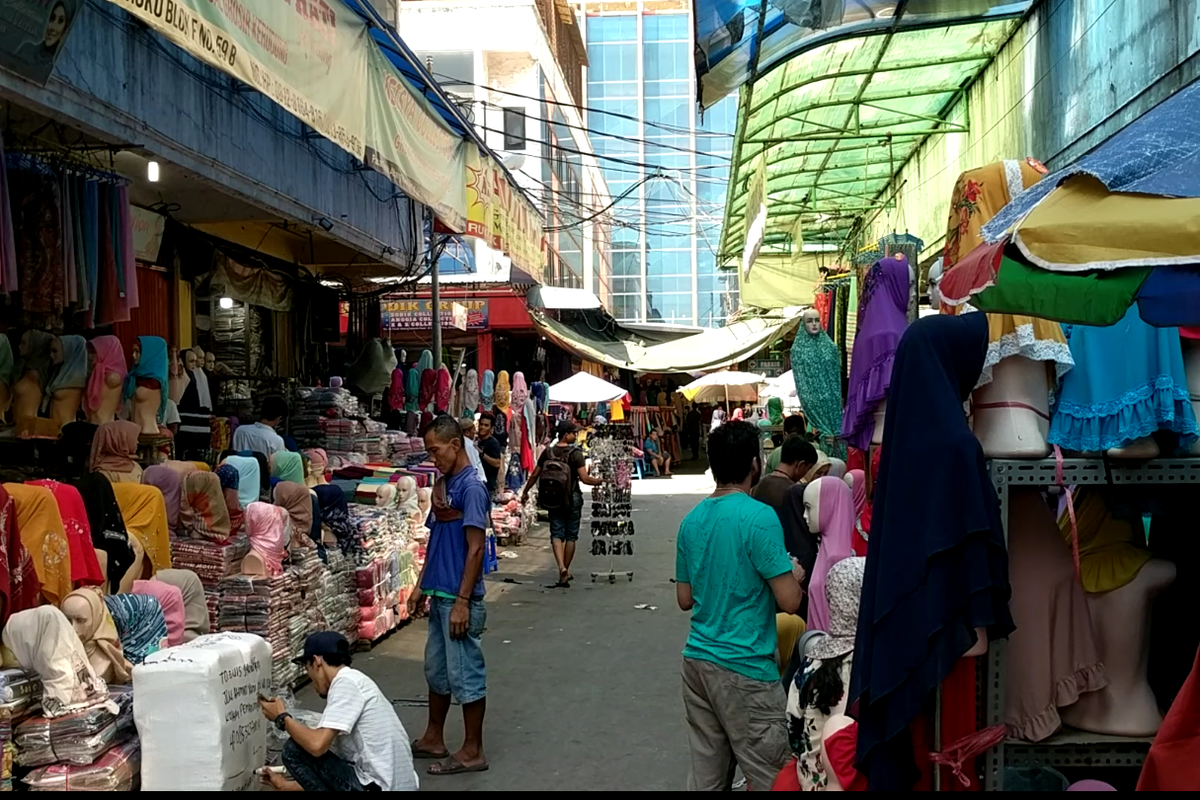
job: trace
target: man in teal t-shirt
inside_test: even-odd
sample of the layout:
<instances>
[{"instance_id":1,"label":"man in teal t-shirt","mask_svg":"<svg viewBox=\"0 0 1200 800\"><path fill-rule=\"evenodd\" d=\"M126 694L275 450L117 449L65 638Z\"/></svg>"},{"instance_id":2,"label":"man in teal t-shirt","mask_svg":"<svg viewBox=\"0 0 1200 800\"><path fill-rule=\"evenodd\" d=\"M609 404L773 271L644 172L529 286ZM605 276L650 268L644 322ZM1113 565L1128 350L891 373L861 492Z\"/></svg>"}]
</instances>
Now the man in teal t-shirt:
<instances>
[{"instance_id":1,"label":"man in teal t-shirt","mask_svg":"<svg viewBox=\"0 0 1200 800\"><path fill-rule=\"evenodd\" d=\"M717 489L682 520L677 541L677 597L680 609L692 612L691 631L683 651L683 692L691 755L690 790L726 792L735 759L752 789L767 790L789 756L785 699L776 660L776 605L788 614L797 612L802 597L797 570L785 549L781 526L773 509L751 498L749 491L760 471L758 431L751 423L729 422L710 433L708 454Z\"/></svg>"}]
</instances>

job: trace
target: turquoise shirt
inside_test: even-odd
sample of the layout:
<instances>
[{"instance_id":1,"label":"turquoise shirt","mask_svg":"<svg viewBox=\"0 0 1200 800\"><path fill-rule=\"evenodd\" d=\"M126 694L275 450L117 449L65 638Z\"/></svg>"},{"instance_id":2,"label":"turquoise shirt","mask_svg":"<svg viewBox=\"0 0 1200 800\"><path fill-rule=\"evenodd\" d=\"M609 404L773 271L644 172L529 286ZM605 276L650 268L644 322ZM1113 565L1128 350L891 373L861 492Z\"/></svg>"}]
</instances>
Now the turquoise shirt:
<instances>
[{"instance_id":1,"label":"turquoise shirt","mask_svg":"<svg viewBox=\"0 0 1200 800\"><path fill-rule=\"evenodd\" d=\"M717 498L706 498L683 519L677 539L676 581L690 584L694 601L690 634L683 651L683 657L708 661L752 679L777 682L780 677L776 660L776 604L767 581L792 571L778 515L772 508L739 492Z\"/></svg>"}]
</instances>

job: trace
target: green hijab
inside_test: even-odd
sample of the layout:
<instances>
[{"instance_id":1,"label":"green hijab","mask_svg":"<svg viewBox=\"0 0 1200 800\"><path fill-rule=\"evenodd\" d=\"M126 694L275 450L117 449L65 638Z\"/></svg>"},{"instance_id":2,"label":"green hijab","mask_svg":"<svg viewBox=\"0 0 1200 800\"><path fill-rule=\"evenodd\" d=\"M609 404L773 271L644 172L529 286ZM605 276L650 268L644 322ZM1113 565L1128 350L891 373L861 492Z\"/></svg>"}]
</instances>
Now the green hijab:
<instances>
[{"instance_id":1,"label":"green hijab","mask_svg":"<svg viewBox=\"0 0 1200 800\"><path fill-rule=\"evenodd\" d=\"M768 399L767 407L769 424L772 426L780 426L784 424L783 405L782 399L778 397L772 397Z\"/></svg>"},{"instance_id":2,"label":"green hijab","mask_svg":"<svg viewBox=\"0 0 1200 800\"><path fill-rule=\"evenodd\" d=\"M816 445L832 457L845 459L845 445L840 439L842 428L841 361L839 348L822 328L816 335L809 334L802 323L797 332L790 356L798 397L809 425L816 430L818 438ZM826 446L825 437L836 437L833 447Z\"/></svg>"},{"instance_id":3,"label":"green hijab","mask_svg":"<svg viewBox=\"0 0 1200 800\"><path fill-rule=\"evenodd\" d=\"M305 481L303 459L299 453L283 450L272 455L270 463L271 477L277 478L281 481L294 482L303 485Z\"/></svg>"}]
</instances>

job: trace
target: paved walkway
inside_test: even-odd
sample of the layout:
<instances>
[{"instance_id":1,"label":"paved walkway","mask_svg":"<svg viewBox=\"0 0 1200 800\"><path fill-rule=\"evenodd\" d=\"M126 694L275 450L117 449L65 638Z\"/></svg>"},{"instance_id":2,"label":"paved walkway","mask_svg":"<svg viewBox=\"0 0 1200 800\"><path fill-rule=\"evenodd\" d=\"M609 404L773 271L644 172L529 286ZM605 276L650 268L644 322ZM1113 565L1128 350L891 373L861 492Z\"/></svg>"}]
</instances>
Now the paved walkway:
<instances>
[{"instance_id":1,"label":"paved walkway","mask_svg":"<svg viewBox=\"0 0 1200 800\"><path fill-rule=\"evenodd\" d=\"M488 577L488 628L484 638L490 685L484 743L492 769L477 775L434 777L421 773L422 790L681 790L686 788L687 752L679 678L680 651L687 634L688 617L677 608L673 583L675 540L680 520L713 486L704 475L680 476L635 482L634 519L637 531L634 555L614 559L617 570L634 570L634 580L591 584L589 572L608 570L608 557L592 557L586 513L573 572L577 580L571 589L546 589L556 576L545 523L535 527L528 543L514 549L516 559L501 559L499 572ZM392 700L411 737L424 731L426 686L422 674L425 622L417 620L357 659L354 665L373 677ZM452 751L461 743L461 712L452 708L446 739ZM307 707L321 707L309 689L302 697ZM657 610L636 610L638 604L652 604Z\"/></svg>"}]
</instances>

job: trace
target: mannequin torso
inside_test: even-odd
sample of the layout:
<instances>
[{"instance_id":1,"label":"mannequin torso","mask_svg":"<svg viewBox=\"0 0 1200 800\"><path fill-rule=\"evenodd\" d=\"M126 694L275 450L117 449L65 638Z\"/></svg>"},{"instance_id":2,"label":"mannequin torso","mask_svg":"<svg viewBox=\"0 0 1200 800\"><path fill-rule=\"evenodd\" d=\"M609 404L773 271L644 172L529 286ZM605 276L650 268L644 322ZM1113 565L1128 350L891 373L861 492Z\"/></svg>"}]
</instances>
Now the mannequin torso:
<instances>
[{"instance_id":1,"label":"mannequin torso","mask_svg":"<svg viewBox=\"0 0 1200 800\"><path fill-rule=\"evenodd\" d=\"M43 399L43 392L36 373L28 370L14 385L12 405L14 421L37 416Z\"/></svg>"},{"instance_id":2,"label":"mannequin torso","mask_svg":"<svg viewBox=\"0 0 1200 800\"><path fill-rule=\"evenodd\" d=\"M976 390L973 395L973 431L983 447L986 456L994 458L1044 458L1051 452L1047 440L1050 422L1049 403L1050 386L1046 363L1019 356L1009 356L993 367L993 381Z\"/></svg>"},{"instance_id":3,"label":"mannequin torso","mask_svg":"<svg viewBox=\"0 0 1200 800\"><path fill-rule=\"evenodd\" d=\"M267 577L267 569L264 559L257 553L252 550L244 557L241 567L241 574L259 577ZM336 544L336 538L333 543Z\"/></svg>"},{"instance_id":4,"label":"mannequin torso","mask_svg":"<svg viewBox=\"0 0 1200 800\"><path fill-rule=\"evenodd\" d=\"M60 426L76 421L82 402L83 388L64 388L56 391L52 394L49 415L52 420Z\"/></svg>"},{"instance_id":5,"label":"mannequin torso","mask_svg":"<svg viewBox=\"0 0 1200 800\"><path fill-rule=\"evenodd\" d=\"M93 412L88 414L88 421L97 425L114 421L122 401L121 395L122 379L118 373L108 372L105 377L102 392L100 406Z\"/></svg>"},{"instance_id":6,"label":"mannequin torso","mask_svg":"<svg viewBox=\"0 0 1200 800\"><path fill-rule=\"evenodd\" d=\"M161 394L160 389L139 385L134 391L131 414L131 421L139 425L142 435L155 435L159 434L158 417L158 411L161 401Z\"/></svg>"}]
</instances>

